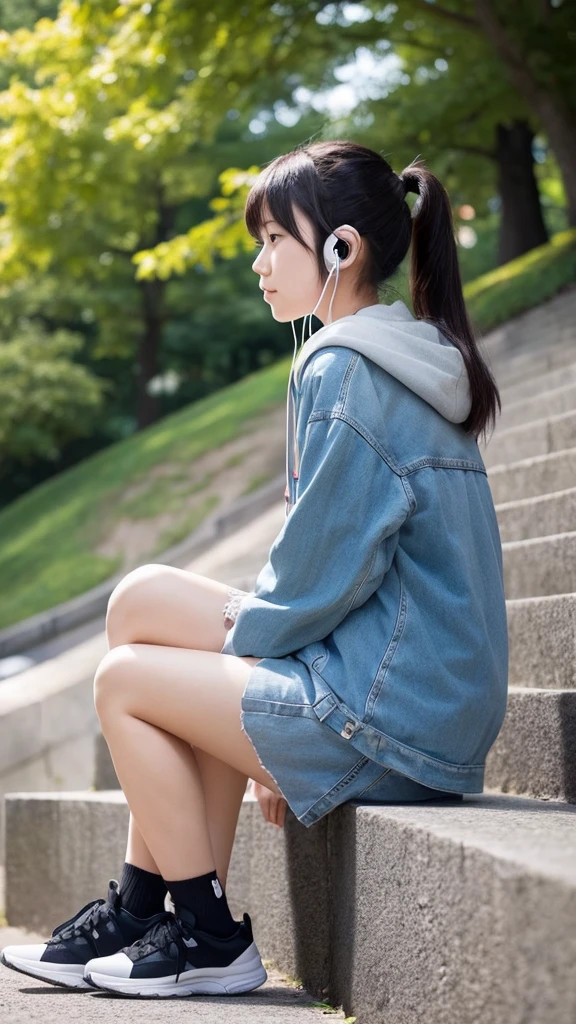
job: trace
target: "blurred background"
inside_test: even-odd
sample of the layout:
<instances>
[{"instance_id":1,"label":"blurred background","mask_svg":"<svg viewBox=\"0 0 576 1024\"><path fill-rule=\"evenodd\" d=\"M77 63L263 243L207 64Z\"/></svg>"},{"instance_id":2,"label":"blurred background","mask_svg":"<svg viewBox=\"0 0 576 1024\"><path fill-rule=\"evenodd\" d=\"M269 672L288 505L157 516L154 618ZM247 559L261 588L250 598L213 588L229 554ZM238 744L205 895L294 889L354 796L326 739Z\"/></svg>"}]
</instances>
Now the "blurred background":
<instances>
[{"instance_id":1,"label":"blurred background","mask_svg":"<svg viewBox=\"0 0 576 1024\"><path fill-rule=\"evenodd\" d=\"M256 251L243 223L243 208L248 188L263 164L296 146L322 138L349 138L376 149L398 170L420 155L449 189L469 310L479 335L570 285L576 277L576 21L568 0L399 0L395 3L251 2L160 0L0 0L0 574L0 627L7 627L81 593L189 535L224 498L217 480L246 457L240 451L215 468L205 459L275 408L279 427L294 339L288 325L274 322L251 267ZM269 458L259 449L242 493L258 488L283 469L277 451ZM403 267L382 298L411 300Z\"/></svg>"}]
</instances>

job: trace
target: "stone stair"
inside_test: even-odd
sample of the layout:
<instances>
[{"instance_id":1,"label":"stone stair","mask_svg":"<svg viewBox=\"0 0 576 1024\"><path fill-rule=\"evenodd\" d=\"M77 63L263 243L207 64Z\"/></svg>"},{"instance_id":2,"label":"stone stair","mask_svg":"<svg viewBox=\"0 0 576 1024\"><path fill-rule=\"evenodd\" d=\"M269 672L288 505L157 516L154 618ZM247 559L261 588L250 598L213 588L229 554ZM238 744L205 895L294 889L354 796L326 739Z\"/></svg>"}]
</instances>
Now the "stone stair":
<instances>
[{"instance_id":1,"label":"stone stair","mask_svg":"<svg viewBox=\"0 0 576 1024\"><path fill-rule=\"evenodd\" d=\"M227 889L233 913L251 912L260 951L317 998L338 1006L363 1024L576 1024L576 322L576 287L493 332L482 341L501 391L502 415L483 453L501 529L510 649L509 697L506 719L487 760L485 792L454 806L447 803L368 806L352 800L306 830L288 811L284 831L266 824L253 797L245 796L236 835ZM116 877L124 855L127 808L121 791L15 794L6 797L6 904L9 923L45 930L101 891L104 877ZM242 555L248 588L261 567L262 531L258 558L251 564L246 533Z\"/></svg>"},{"instance_id":2,"label":"stone stair","mask_svg":"<svg viewBox=\"0 0 576 1024\"><path fill-rule=\"evenodd\" d=\"M510 648L509 693L506 719L487 760L486 786L504 793L576 803L576 491L576 329L568 340L550 333L533 348L514 356L503 351L490 359L501 392L502 414L483 453L497 513L502 543ZM573 293L546 305L551 306L567 298L567 320L576 310Z\"/></svg>"}]
</instances>

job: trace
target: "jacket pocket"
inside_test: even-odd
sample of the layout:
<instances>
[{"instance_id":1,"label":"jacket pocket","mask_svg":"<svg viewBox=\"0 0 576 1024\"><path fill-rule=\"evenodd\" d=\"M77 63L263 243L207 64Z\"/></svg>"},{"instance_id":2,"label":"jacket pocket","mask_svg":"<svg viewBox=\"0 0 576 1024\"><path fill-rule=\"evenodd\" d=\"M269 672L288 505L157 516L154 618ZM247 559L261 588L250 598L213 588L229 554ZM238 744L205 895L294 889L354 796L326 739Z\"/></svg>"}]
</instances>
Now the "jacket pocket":
<instances>
[{"instance_id":1,"label":"jacket pocket","mask_svg":"<svg viewBox=\"0 0 576 1024\"><path fill-rule=\"evenodd\" d=\"M407 613L407 597L401 573L399 576L399 595L397 615L393 632L386 650L380 663L375 677L367 698L362 722L366 723L370 721L374 714L375 706L392 659L400 641L405 625Z\"/></svg>"}]
</instances>

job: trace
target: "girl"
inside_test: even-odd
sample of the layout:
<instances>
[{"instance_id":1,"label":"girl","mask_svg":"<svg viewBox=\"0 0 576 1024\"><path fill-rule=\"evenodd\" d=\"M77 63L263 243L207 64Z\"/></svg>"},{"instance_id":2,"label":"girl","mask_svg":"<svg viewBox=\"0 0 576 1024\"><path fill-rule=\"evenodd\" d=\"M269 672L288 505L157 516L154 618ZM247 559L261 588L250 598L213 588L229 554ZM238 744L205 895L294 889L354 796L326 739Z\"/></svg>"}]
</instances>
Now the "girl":
<instances>
[{"instance_id":1,"label":"girl","mask_svg":"<svg viewBox=\"0 0 576 1024\"><path fill-rule=\"evenodd\" d=\"M226 875L241 803L249 777L268 821L283 825L286 803L307 828L344 802L461 800L464 793L482 793L485 759L504 719L507 691L508 649L500 537L487 476L476 440L501 408L496 384L477 347L464 305L448 197L440 181L425 167L414 164L398 175L379 154L351 142L326 140L279 157L264 169L249 192L245 213L248 229L261 247L253 266L276 321L288 322L314 312L325 325L302 346L290 374L288 394L286 519L251 593L179 569L149 564L128 574L110 598L106 626L110 648L94 679L96 708L131 815L122 881L111 880L107 899L94 900L56 930L45 945L5 947L3 964L53 983L144 996L247 992L267 980L247 914L234 922L225 899ZM382 303L377 292L403 261L411 243L413 316L403 302ZM412 213L405 197L408 190L419 194ZM163 910L167 890L175 912Z\"/></svg>"}]
</instances>

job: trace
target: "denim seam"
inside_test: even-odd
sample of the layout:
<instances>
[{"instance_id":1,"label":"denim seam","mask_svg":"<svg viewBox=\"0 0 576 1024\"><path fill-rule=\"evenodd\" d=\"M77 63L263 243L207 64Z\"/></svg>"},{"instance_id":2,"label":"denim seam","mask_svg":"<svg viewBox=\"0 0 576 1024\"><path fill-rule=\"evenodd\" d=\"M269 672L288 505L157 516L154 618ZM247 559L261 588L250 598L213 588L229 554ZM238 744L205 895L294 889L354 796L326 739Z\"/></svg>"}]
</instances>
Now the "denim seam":
<instances>
[{"instance_id":1,"label":"denim seam","mask_svg":"<svg viewBox=\"0 0 576 1024\"><path fill-rule=\"evenodd\" d=\"M349 769L333 787L306 809L300 817L304 817L314 812L317 807L322 804L336 792L347 786L356 778L363 767L370 760L367 756L364 755ZM342 786L342 781L345 784Z\"/></svg>"},{"instance_id":2,"label":"denim seam","mask_svg":"<svg viewBox=\"0 0 576 1024\"><path fill-rule=\"evenodd\" d=\"M372 553L369 564L363 577L360 582L359 582L345 611L343 617L344 618L348 615L357 595L364 585L372 570L379 548L377 546Z\"/></svg>"},{"instance_id":3,"label":"denim seam","mask_svg":"<svg viewBox=\"0 0 576 1024\"><path fill-rule=\"evenodd\" d=\"M338 419L347 423L366 441L397 476L401 476L402 472L398 466L395 459L387 451L372 435L366 428L353 417L343 411L338 411L332 410L316 410L311 413L308 420L308 424L316 420L323 420Z\"/></svg>"},{"instance_id":4,"label":"denim seam","mask_svg":"<svg viewBox=\"0 0 576 1024\"><path fill-rule=\"evenodd\" d=\"M377 728L368 722L364 722L345 704L332 693L327 682L320 672L315 669L316 673L328 688L328 692L321 697L312 706L314 710L329 696L332 706L321 718L316 711L317 718L321 721L326 721L338 710L350 721L359 725L359 734L366 728L372 733L381 738L387 743L408 753L420 763L424 764L428 762L443 769L456 773L468 773L472 770L485 768L485 762L466 764L459 764L437 758L403 742Z\"/></svg>"},{"instance_id":5,"label":"denim seam","mask_svg":"<svg viewBox=\"0 0 576 1024\"><path fill-rule=\"evenodd\" d=\"M353 799L358 799L364 795L369 790L379 783L382 779L384 777L392 771L391 767L386 767L382 772L374 781L370 783L358 794Z\"/></svg>"},{"instance_id":6,"label":"denim seam","mask_svg":"<svg viewBox=\"0 0 576 1024\"><path fill-rule=\"evenodd\" d=\"M347 400L350 382L353 373L358 361L358 353L353 353L350 358L344 373L335 407L339 411L343 411Z\"/></svg>"},{"instance_id":7,"label":"denim seam","mask_svg":"<svg viewBox=\"0 0 576 1024\"><path fill-rule=\"evenodd\" d=\"M434 456L425 456L412 463L407 463L402 470L402 474L409 475L422 469L429 468L441 468L461 470L469 470L479 472L487 476L487 471L485 467L471 460L451 458L445 458Z\"/></svg>"},{"instance_id":8,"label":"denim seam","mask_svg":"<svg viewBox=\"0 0 576 1024\"><path fill-rule=\"evenodd\" d=\"M344 414L321 414L312 413L306 424L303 444L304 448L308 442L309 429L312 423L322 420L337 419L347 423L354 430L372 447L375 452L388 466L401 483L408 508L404 523L416 512L417 504L414 493L410 485L404 478L390 463L383 455L377 442L373 441L370 435L354 420ZM375 550L370 569L371 569L376 554ZM355 593L351 603L352 603L356 595Z\"/></svg>"},{"instance_id":9,"label":"denim seam","mask_svg":"<svg viewBox=\"0 0 576 1024\"><path fill-rule=\"evenodd\" d=\"M374 714L376 704L393 657L399 645L404 630L407 617L407 598L401 574L399 573L400 592L397 615L392 636L378 668L367 698L362 723L370 724Z\"/></svg>"},{"instance_id":10,"label":"denim seam","mask_svg":"<svg viewBox=\"0 0 576 1024\"><path fill-rule=\"evenodd\" d=\"M333 409L325 410L318 409L312 412L308 420L307 425L316 420L339 419L345 421L359 433L375 450L397 476L404 477L423 468L433 467L477 471L487 476L487 468L474 460L432 456L424 456L414 462L400 466L390 453L372 435L364 426L346 412Z\"/></svg>"}]
</instances>

